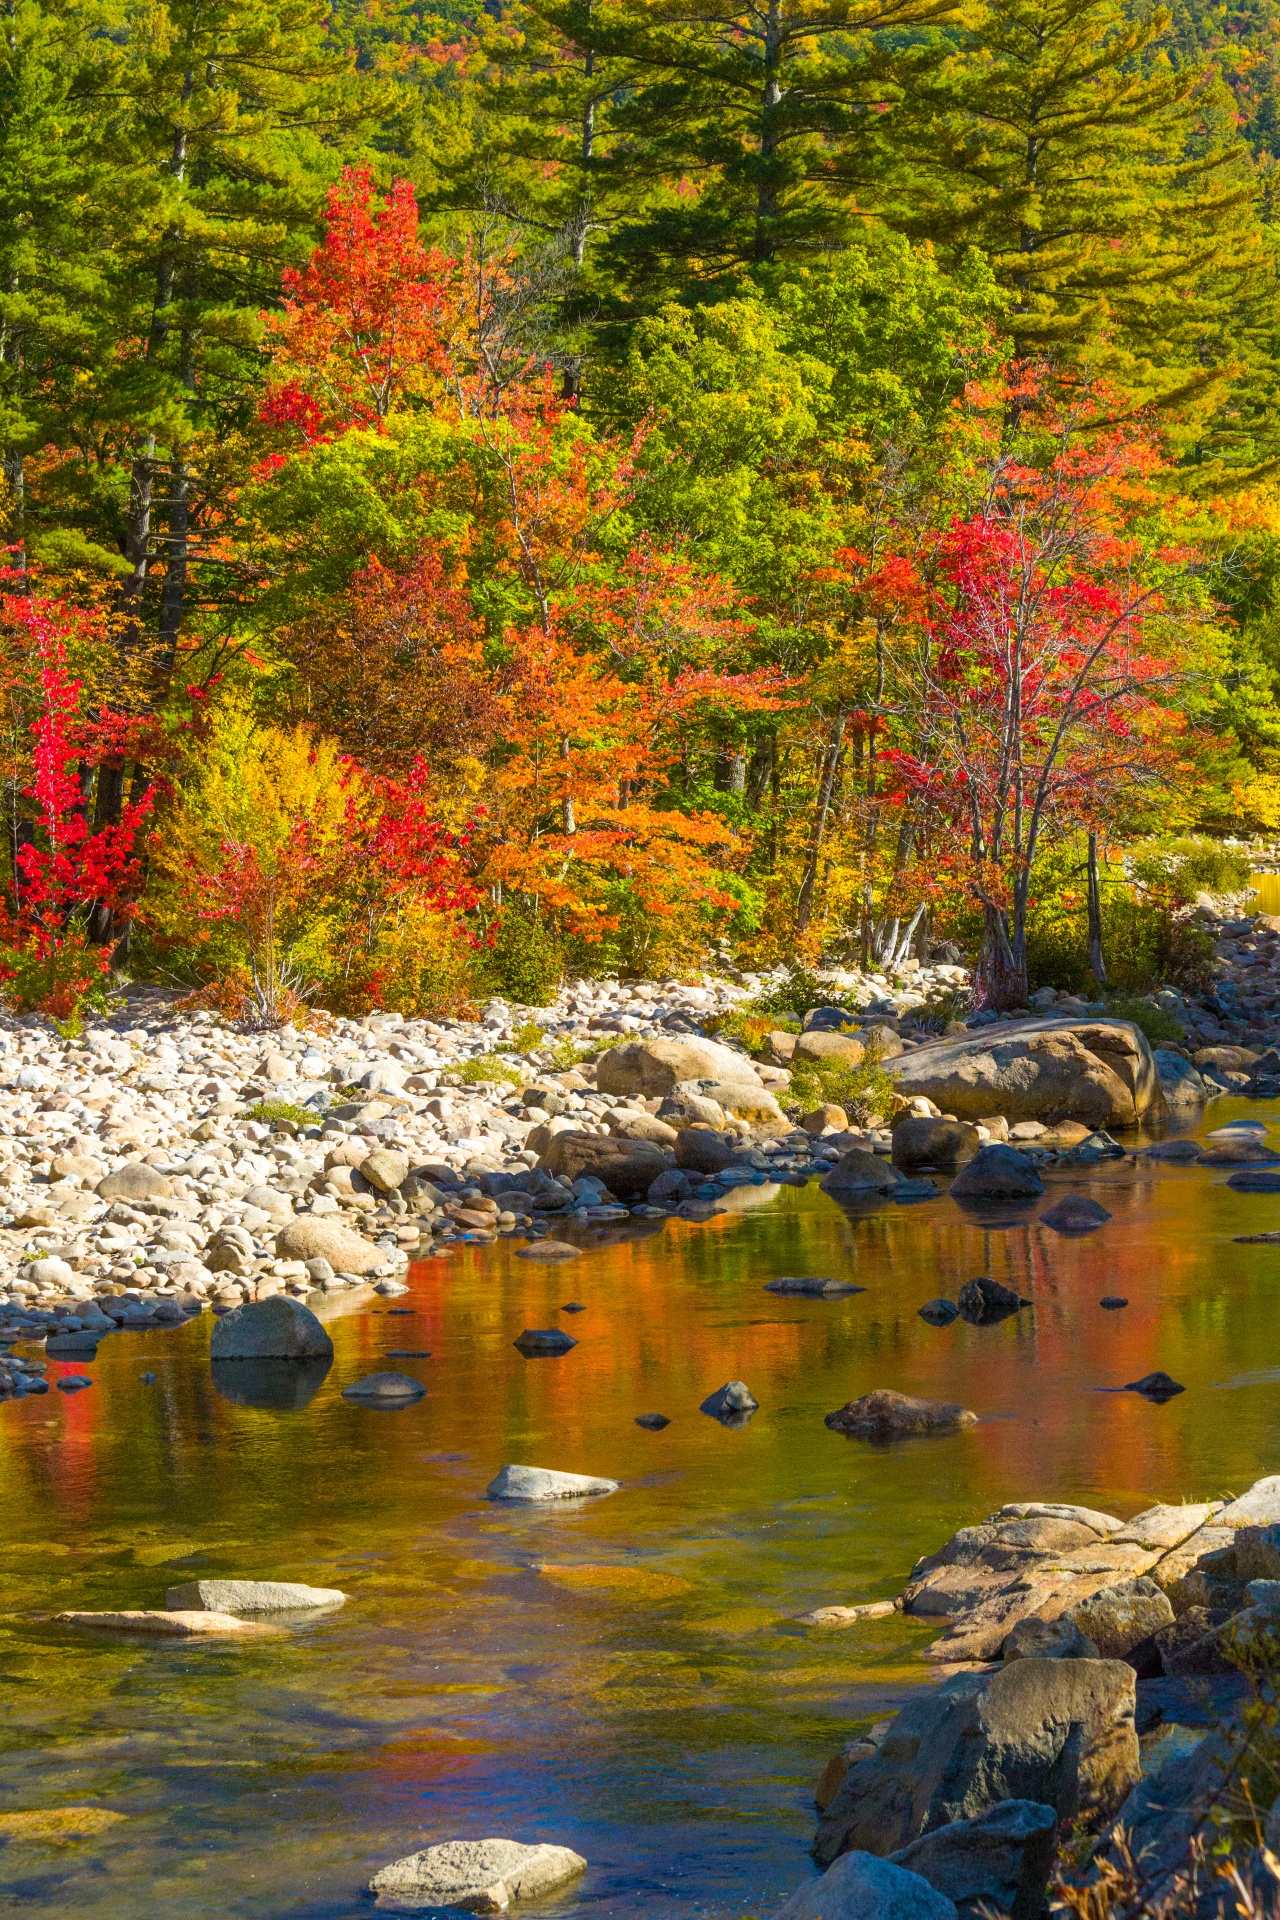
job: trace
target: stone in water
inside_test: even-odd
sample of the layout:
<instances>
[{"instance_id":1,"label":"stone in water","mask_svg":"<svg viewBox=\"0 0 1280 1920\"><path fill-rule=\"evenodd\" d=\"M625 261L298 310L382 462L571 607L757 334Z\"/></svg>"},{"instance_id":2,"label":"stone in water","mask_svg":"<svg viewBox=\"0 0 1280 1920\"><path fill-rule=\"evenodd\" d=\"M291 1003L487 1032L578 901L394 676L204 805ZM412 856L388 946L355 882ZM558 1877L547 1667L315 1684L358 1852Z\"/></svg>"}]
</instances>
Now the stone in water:
<instances>
[{"instance_id":1,"label":"stone in water","mask_svg":"<svg viewBox=\"0 0 1280 1920\"><path fill-rule=\"evenodd\" d=\"M1186 1390L1163 1371L1155 1371L1134 1382L1126 1383L1125 1391L1133 1391L1161 1405Z\"/></svg>"},{"instance_id":2,"label":"stone in water","mask_svg":"<svg viewBox=\"0 0 1280 1920\"><path fill-rule=\"evenodd\" d=\"M486 1489L489 1498L525 1502L542 1502L608 1495L618 1490L620 1483L608 1479L520 1465L507 1464Z\"/></svg>"},{"instance_id":3,"label":"stone in water","mask_svg":"<svg viewBox=\"0 0 1280 1920\"><path fill-rule=\"evenodd\" d=\"M566 1353L576 1346L576 1340L561 1329L526 1329L512 1344L527 1357L560 1355Z\"/></svg>"},{"instance_id":4,"label":"stone in water","mask_svg":"<svg viewBox=\"0 0 1280 1920\"><path fill-rule=\"evenodd\" d=\"M407 1911L443 1908L476 1913L506 1912L513 1902L542 1897L569 1883L587 1869L585 1859L568 1848L544 1844L531 1846L503 1839L447 1842L395 1861L375 1874L369 1884L384 1909Z\"/></svg>"},{"instance_id":5,"label":"stone in water","mask_svg":"<svg viewBox=\"0 0 1280 1920\"><path fill-rule=\"evenodd\" d=\"M819 1277L781 1277L764 1284L764 1290L778 1295L826 1298L839 1298L859 1293L867 1289L831 1278Z\"/></svg>"},{"instance_id":6,"label":"stone in water","mask_svg":"<svg viewBox=\"0 0 1280 1920\"><path fill-rule=\"evenodd\" d=\"M213 1579L192 1581L167 1589L165 1597L166 1608L172 1610L203 1610L226 1614L284 1612L296 1610L337 1606L344 1603L347 1597L341 1590L314 1587L300 1583L266 1580Z\"/></svg>"},{"instance_id":7,"label":"stone in water","mask_svg":"<svg viewBox=\"0 0 1280 1920\"><path fill-rule=\"evenodd\" d=\"M388 1371L366 1376L343 1390L343 1397L364 1404L386 1407L407 1405L423 1397L427 1390L420 1382L398 1372Z\"/></svg>"},{"instance_id":8,"label":"stone in water","mask_svg":"<svg viewBox=\"0 0 1280 1920\"><path fill-rule=\"evenodd\" d=\"M660 1431L671 1424L670 1419L659 1413L637 1415L634 1421L636 1425L651 1431Z\"/></svg>"}]
</instances>

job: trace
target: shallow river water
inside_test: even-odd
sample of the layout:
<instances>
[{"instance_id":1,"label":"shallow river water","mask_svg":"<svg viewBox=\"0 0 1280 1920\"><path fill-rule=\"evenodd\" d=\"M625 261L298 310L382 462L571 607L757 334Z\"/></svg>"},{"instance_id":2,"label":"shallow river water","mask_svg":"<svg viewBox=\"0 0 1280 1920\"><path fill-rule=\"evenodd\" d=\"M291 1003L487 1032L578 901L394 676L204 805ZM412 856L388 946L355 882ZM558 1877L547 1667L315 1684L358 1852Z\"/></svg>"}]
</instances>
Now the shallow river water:
<instances>
[{"instance_id":1,"label":"shallow river water","mask_svg":"<svg viewBox=\"0 0 1280 1920\"><path fill-rule=\"evenodd\" d=\"M1127 1514L1152 1501L1223 1495L1280 1466L1280 1246L1236 1246L1232 1236L1280 1227L1280 1197L1231 1192L1224 1172L1126 1163L1050 1183L1099 1196L1115 1217L1088 1239L1062 1240L1028 1216L1000 1229L974 1223L950 1198L853 1215L810 1187L744 1191L708 1225L666 1221L651 1237L600 1247L558 1268L521 1261L502 1243L414 1266L405 1298L362 1304L330 1321L337 1359L309 1405L288 1411L234 1404L213 1387L207 1356L210 1316L175 1332L113 1335L88 1367L51 1361L48 1377L84 1369L94 1387L0 1404L0 1812L98 1806L123 1817L87 1838L0 1837L0 1912L330 1919L371 1913L365 1882L385 1860L446 1838L497 1835L568 1843L591 1862L584 1882L537 1913L628 1920L766 1920L809 1873L813 1782L834 1747L928 1677L917 1656L931 1630L899 1618L841 1630L807 1629L793 1618L813 1607L893 1595L917 1555L1008 1499L1071 1498ZM198 1574L288 1578L346 1589L349 1604L319 1623L256 1642L154 1643L73 1634L41 1618L58 1609L162 1606L165 1587ZM968 1432L881 1449L827 1432L823 1414L877 1386L962 1401L982 1417ZM508 1460L614 1476L623 1491L571 1513L497 1506L483 1498L487 1481ZM1013 1284L1036 1305L996 1328L928 1327L915 1309L984 1270ZM429 1393L406 1411L375 1412L342 1400L340 1388L383 1363L417 1375ZM727 1430L697 1411L706 1393L740 1376L762 1403L749 1426ZM779 1299L761 1288L783 1273L850 1277L867 1291L838 1301ZM526 1360L511 1344L523 1328L561 1324L580 1342L565 1358ZM1105 1391L1157 1367L1189 1389L1164 1406ZM1258 1104L1220 1101L1210 1119L1280 1117ZM389 1348L430 1349L430 1358L383 1362ZM633 1424L651 1410L673 1421L657 1434Z\"/></svg>"}]
</instances>

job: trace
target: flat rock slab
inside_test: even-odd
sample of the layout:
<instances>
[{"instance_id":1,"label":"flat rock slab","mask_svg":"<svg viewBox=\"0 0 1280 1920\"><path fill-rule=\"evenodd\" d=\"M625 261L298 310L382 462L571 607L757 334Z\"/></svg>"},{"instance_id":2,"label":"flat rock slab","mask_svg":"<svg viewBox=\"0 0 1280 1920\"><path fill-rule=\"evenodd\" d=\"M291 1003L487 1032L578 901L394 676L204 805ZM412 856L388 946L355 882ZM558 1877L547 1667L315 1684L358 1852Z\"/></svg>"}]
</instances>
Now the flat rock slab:
<instances>
[{"instance_id":1,"label":"flat rock slab","mask_svg":"<svg viewBox=\"0 0 1280 1920\"><path fill-rule=\"evenodd\" d=\"M507 1464L485 1490L491 1499L525 1502L542 1502L602 1496L619 1490L620 1483L608 1479L520 1465Z\"/></svg>"},{"instance_id":2,"label":"flat rock slab","mask_svg":"<svg viewBox=\"0 0 1280 1920\"><path fill-rule=\"evenodd\" d=\"M440 1907L475 1913L504 1913L514 1902L547 1896L585 1872L587 1861L569 1848L544 1844L531 1846L507 1840L492 1839L448 1842L402 1858L377 1872L368 1885L383 1910L411 1911Z\"/></svg>"},{"instance_id":3,"label":"flat rock slab","mask_svg":"<svg viewBox=\"0 0 1280 1920\"><path fill-rule=\"evenodd\" d=\"M857 1285L832 1278L814 1277L781 1277L764 1284L764 1290L776 1295L824 1298L839 1298L861 1293L867 1289Z\"/></svg>"},{"instance_id":4,"label":"flat rock slab","mask_svg":"<svg viewBox=\"0 0 1280 1920\"><path fill-rule=\"evenodd\" d=\"M328 1608L342 1605L348 1596L341 1590L320 1588L301 1583L226 1579L222 1580L195 1580L166 1590L165 1603L168 1610L204 1610L224 1614L285 1612L313 1608Z\"/></svg>"},{"instance_id":5,"label":"flat rock slab","mask_svg":"<svg viewBox=\"0 0 1280 1920\"><path fill-rule=\"evenodd\" d=\"M518 1250L514 1257L541 1262L557 1262L580 1258L583 1250L562 1241L549 1240L534 1243Z\"/></svg>"},{"instance_id":6,"label":"flat rock slab","mask_svg":"<svg viewBox=\"0 0 1280 1920\"><path fill-rule=\"evenodd\" d=\"M228 1613L208 1610L168 1609L170 1610L70 1611L55 1616L57 1623L84 1628L128 1633L150 1637L189 1637L206 1635L259 1635L279 1630L265 1623L245 1620Z\"/></svg>"}]
</instances>

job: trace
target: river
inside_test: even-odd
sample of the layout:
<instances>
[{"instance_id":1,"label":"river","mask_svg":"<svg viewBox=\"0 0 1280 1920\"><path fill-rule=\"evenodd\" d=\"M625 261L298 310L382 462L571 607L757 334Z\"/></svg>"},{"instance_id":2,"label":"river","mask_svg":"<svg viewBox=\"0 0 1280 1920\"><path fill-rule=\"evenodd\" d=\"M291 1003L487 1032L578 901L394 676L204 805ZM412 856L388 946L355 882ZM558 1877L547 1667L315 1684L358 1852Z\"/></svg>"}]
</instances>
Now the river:
<instances>
[{"instance_id":1,"label":"river","mask_svg":"<svg viewBox=\"0 0 1280 1920\"><path fill-rule=\"evenodd\" d=\"M4 1693L0 1811L96 1806L124 1816L88 1838L0 1840L0 1909L124 1920L167 1911L191 1920L368 1915L367 1877L385 1860L446 1838L497 1835L567 1843L591 1862L584 1882L537 1913L628 1920L765 1920L808 1873L814 1778L837 1745L928 1677L917 1656L930 1630L898 1618L841 1630L810 1630L793 1618L813 1607L893 1595L917 1555L1008 1499L1067 1498L1127 1514L1152 1501L1223 1495L1280 1466L1280 1246L1236 1246L1232 1236L1280 1227L1280 1196L1236 1194L1210 1169L1123 1163L1070 1180L1115 1216L1090 1238L1064 1241L1029 1217L999 1230L976 1224L950 1199L848 1214L816 1189L745 1190L708 1225L668 1221L649 1237L600 1246L558 1269L517 1259L505 1242L413 1266L403 1300L363 1302L330 1322L337 1359L309 1405L291 1412L235 1404L210 1382L207 1317L174 1332L113 1335L92 1364L50 1362L49 1377L83 1369L93 1388L0 1404L0 1671ZM258 1642L150 1643L73 1634L38 1617L58 1609L162 1606L165 1586L199 1574L286 1578L346 1589L348 1605L312 1626ZM982 1416L968 1432L881 1449L827 1432L823 1414L877 1386L961 1401ZM499 1507L482 1496L507 1460L610 1475L623 1491L573 1512ZM1033 1298L1035 1307L994 1328L926 1326L916 1307L985 1270ZM393 1413L342 1400L341 1387L383 1363L417 1375L427 1397ZM762 1405L747 1427L728 1430L697 1411L701 1398L730 1378L745 1378ZM849 1277L867 1291L835 1301L776 1298L763 1283L784 1273ZM567 1326L580 1344L562 1359L525 1359L511 1344L524 1327ZM1164 1406L1104 1391L1158 1367L1189 1389ZM1219 1101L1211 1121L1276 1116L1258 1103ZM430 1358L383 1361L389 1348L430 1349ZM655 1434L633 1420L656 1410L672 1422Z\"/></svg>"}]
</instances>

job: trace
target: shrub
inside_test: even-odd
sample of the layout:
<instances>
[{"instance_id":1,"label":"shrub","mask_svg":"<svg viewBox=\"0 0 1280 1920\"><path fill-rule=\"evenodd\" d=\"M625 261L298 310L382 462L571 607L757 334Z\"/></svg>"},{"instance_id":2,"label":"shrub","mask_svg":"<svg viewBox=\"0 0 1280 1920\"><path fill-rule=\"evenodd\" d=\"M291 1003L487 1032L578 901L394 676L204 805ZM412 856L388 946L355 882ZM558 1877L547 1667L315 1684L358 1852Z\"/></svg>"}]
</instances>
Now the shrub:
<instances>
[{"instance_id":1,"label":"shrub","mask_svg":"<svg viewBox=\"0 0 1280 1920\"><path fill-rule=\"evenodd\" d=\"M705 1023L708 1032L740 1042L753 1057L758 1057L763 1051L770 1033L777 1031L799 1031L799 1022L752 1010L757 1003L751 1002L724 1015L710 1019Z\"/></svg>"},{"instance_id":2,"label":"shrub","mask_svg":"<svg viewBox=\"0 0 1280 1920\"><path fill-rule=\"evenodd\" d=\"M819 981L815 975L794 964L777 985L748 1003L745 1010L753 1014L767 1013L788 1015L801 1020L806 1013L819 1006L837 1006L852 1007L851 1000Z\"/></svg>"},{"instance_id":3,"label":"shrub","mask_svg":"<svg viewBox=\"0 0 1280 1920\"><path fill-rule=\"evenodd\" d=\"M491 1053L470 1058L451 1071L463 1084L504 1083L519 1086L523 1084L526 1076L520 1069L498 1055Z\"/></svg>"},{"instance_id":4,"label":"shrub","mask_svg":"<svg viewBox=\"0 0 1280 1920\"><path fill-rule=\"evenodd\" d=\"M565 974L564 947L551 927L533 909L512 903L505 909L493 932L485 957L485 974L491 987L519 1004L541 1006L551 1002Z\"/></svg>"},{"instance_id":5,"label":"shrub","mask_svg":"<svg viewBox=\"0 0 1280 1920\"><path fill-rule=\"evenodd\" d=\"M546 1037L544 1028L537 1022L531 1020L520 1023L513 1031L512 1044L516 1051L526 1054L540 1049Z\"/></svg>"},{"instance_id":6,"label":"shrub","mask_svg":"<svg viewBox=\"0 0 1280 1920\"><path fill-rule=\"evenodd\" d=\"M264 1100L256 1103L249 1109L246 1117L263 1124L274 1125L279 1122L286 1122L302 1128L319 1126L322 1118L316 1110L283 1100Z\"/></svg>"},{"instance_id":7,"label":"shrub","mask_svg":"<svg viewBox=\"0 0 1280 1920\"><path fill-rule=\"evenodd\" d=\"M1153 1047L1179 1044L1185 1037L1185 1030L1175 1015L1140 996L1120 993L1107 995L1108 1012L1115 1017L1129 1021L1140 1029Z\"/></svg>"},{"instance_id":8,"label":"shrub","mask_svg":"<svg viewBox=\"0 0 1280 1920\"><path fill-rule=\"evenodd\" d=\"M881 1064L879 1052L872 1047L858 1065L835 1058L794 1066L784 1102L787 1112L798 1118L824 1104L834 1104L843 1108L851 1122L861 1126L873 1124L889 1114L895 1089L893 1080Z\"/></svg>"},{"instance_id":9,"label":"shrub","mask_svg":"<svg viewBox=\"0 0 1280 1920\"><path fill-rule=\"evenodd\" d=\"M1191 904L1201 891L1216 895L1237 893L1250 885L1253 868L1247 850L1227 847L1207 837L1187 837L1166 842L1146 842L1129 862L1135 878L1144 886L1178 904Z\"/></svg>"}]
</instances>

